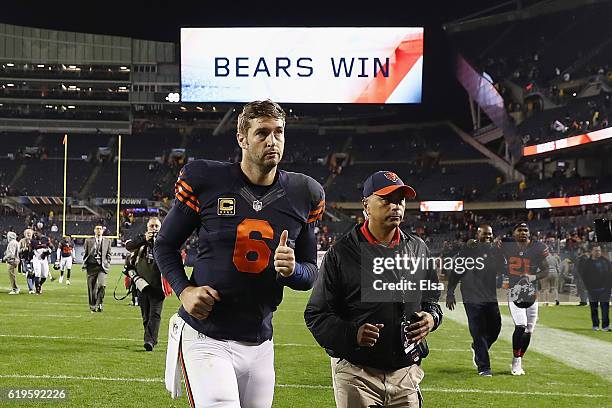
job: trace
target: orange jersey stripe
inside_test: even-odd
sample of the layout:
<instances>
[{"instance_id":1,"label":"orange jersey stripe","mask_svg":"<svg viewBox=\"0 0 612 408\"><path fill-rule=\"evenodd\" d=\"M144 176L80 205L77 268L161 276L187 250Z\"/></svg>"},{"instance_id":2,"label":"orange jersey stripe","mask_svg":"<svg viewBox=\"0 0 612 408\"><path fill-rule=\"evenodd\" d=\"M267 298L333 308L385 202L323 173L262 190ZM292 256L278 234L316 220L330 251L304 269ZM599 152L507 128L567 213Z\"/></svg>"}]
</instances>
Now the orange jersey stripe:
<instances>
[{"instance_id":1,"label":"orange jersey stripe","mask_svg":"<svg viewBox=\"0 0 612 408\"><path fill-rule=\"evenodd\" d=\"M183 197L179 192L177 195L176 193L176 198L180 201L185 204L197 213L201 212L200 211L199 206L195 204L188 198Z\"/></svg>"},{"instance_id":2,"label":"orange jersey stripe","mask_svg":"<svg viewBox=\"0 0 612 408\"><path fill-rule=\"evenodd\" d=\"M181 189L176 189L175 194L176 196L180 196L179 195L187 200L189 200L193 202L194 204L199 205L199 200L193 195L187 193Z\"/></svg>"},{"instance_id":3,"label":"orange jersey stripe","mask_svg":"<svg viewBox=\"0 0 612 408\"><path fill-rule=\"evenodd\" d=\"M320 209L309 212L309 216L310 216L316 215L320 213L325 209L323 208L318 208Z\"/></svg>"},{"instance_id":4,"label":"orange jersey stripe","mask_svg":"<svg viewBox=\"0 0 612 408\"><path fill-rule=\"evenodd\" d=\"M193 191L189 185L182 181L179 178L175 184L175 191L177 190L181 190L186 192L187 195L193 195Z\"/></svg>"},{"instance_id":5,"label":"orange jersey stripe","mask_svg":"<svg viewBox=\"0 0 612 408\"><path fill-rule=\"evenodd\" d=\"M309 212L309 214L314 214L318 213L324 209L325 207L325 201L323 200L319 202L316 209Z\"/></svg>"},{"instance_id":6,"label":"orange jersey stripe","mask_svg":"<svg viewBox=\"0 0 612 408\"><path fill-rule=\"evenodd\" d=\"M193 193L193 190L189 184L187 183L179 177L178 181L177 179L177 184L183 185L182 186L182 187L191 193Z\"/></svg>"},{"instance_id":7,"label":"orange jersey stripe","mask_svg":"<svg viewBox=\"0 0 612 408\"><path fill-rule=\"evenodd\" d=\"M322 219L322 213L315 216L311 217L307 219L307 223L315 222L316 221Z\"/></svg>"}]
</instances>

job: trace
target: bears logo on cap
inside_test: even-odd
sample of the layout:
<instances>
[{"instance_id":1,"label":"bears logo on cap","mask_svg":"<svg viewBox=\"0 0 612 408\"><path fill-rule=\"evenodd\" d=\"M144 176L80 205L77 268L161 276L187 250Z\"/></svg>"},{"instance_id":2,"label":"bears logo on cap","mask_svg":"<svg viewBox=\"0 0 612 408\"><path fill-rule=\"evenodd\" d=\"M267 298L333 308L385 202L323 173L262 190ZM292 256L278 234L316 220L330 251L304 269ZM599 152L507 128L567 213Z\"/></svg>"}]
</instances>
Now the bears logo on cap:
<instances>
[{"instance_id":1,"label":"bears logo on cap","mask_svg":"<svg viewBox=\"0 0 612 408\"><path fill-rule=\"evenodd\" d=\"M385 171L387 172L384 172L384 176L389 180L395 183L400 178L394 173L389 171Z\"/></svg>"}]
</instances>

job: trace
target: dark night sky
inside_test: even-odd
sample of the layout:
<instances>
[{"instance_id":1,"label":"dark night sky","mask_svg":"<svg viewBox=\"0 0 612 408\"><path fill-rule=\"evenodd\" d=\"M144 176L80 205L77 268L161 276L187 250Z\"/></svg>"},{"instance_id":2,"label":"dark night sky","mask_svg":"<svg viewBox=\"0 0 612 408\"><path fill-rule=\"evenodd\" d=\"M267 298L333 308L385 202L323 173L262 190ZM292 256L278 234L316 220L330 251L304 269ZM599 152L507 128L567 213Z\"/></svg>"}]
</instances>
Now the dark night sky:
<instances>
[{"instance_id":1,"label":"dark night sky","mask_svg":"<svg viewBox=\"0 0 612 408\"><path fill-rule=\"evenodd\" d=\"M325 3L285 1L276 3L263 1L153 1L64 1L46 2L25 0L3 3L0 22L19 25L59 30L127 36L151 40L178 42L180 26L416 26L423 25L425 29L424 103L420 106L408 108L407 114L415 120L453 119L465 127L469 124L468 108L466 94L454 78L451 67L451 48L445 33L441 29L442 24L500 3L495 1L474 0L466 1L441 1L429 0L417 2L408 0L393 2L348 2L329 0Z\"/></svg>"}]
</instances>

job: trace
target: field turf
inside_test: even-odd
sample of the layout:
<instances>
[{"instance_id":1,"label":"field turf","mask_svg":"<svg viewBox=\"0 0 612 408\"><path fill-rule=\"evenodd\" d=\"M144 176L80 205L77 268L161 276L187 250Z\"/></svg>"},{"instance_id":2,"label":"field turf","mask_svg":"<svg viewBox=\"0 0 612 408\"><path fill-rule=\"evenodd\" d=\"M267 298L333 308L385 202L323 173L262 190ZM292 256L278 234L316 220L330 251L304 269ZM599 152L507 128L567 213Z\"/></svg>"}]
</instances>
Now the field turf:
<instances>
[{"instance_id":1,"label":"field turf","mask_svg":"<svg viewBox=\"0 0 612 408\"><path fill-rule=\"evenodd\" d=\"M171 400L164 389L163 378L168 319L177 310L178 300L174 296L165 302L159 344L152 353L145 352L142 343L142 327L139 308L129 306L128 300L116 301L111 295L120 274L120 267L114 267L108 281L104 312L91 314L88 308L85 274L78 266L73 269L72 286L60 285L57 280L45 283L43 295L29 295L22 274L19 278L22 294L9 297L6 264L1 264L0 271L0 388L5 396L9 388L42 389L56 388L68 390L68 399L48 405L60 407L188 407L187 398ZM491 378L478 377L471 363L470 340L466 327L447 318L439 330L428 336L431 353L423 364L426 375L421 385L427 407L555 407L612 407L612 384L592 373L574 368L531 350L527 354L523 365L528 375L517 377L510 376L511 344L500 339L492 349L492 368L495 375ZM309 294L286 289L284 300L274 319L276 380L274 407L333 407L329 358L315 342L303 322L303 310ZM588 307L567 306L541 307L539 324L600 340L612 341L612 333L591 332ZM32 407L32 403L9 401L0 396L0 405ZM612 355L601 355L602 359L612 362ZM573 350L559 350L570 354Z\"/></svg>"}]
</instances>

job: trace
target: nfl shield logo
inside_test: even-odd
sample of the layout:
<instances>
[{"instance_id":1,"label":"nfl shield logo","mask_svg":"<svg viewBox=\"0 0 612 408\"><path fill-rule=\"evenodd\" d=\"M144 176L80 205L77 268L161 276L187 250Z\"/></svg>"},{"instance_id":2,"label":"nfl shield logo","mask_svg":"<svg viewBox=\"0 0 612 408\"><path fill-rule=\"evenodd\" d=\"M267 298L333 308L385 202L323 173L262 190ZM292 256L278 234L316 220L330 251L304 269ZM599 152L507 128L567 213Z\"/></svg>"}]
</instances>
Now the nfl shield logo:
<instances>
[{"instance_id":1,"label":"nfl shield logo","mask_svg":"<svg viewBox=\"0 0 612 408\"><path fill-rule=\"evenodd\" d=\"M258 212L263 208L262 202L258 200L254 200L256 201L253 201L253 209Z\"/></svg>"}]
</instances>

